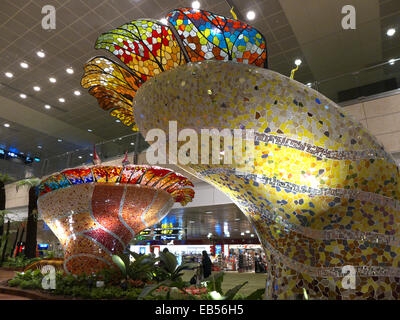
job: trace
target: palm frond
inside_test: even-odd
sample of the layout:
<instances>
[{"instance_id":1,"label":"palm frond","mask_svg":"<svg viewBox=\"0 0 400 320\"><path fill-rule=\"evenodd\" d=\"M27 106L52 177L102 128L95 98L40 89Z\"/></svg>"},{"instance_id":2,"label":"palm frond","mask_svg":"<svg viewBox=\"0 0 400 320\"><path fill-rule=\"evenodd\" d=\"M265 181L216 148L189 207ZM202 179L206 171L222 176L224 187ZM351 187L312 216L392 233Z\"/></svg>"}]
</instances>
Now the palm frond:
<instances>
[{"instance_id":1,"label":"palm frond","mask_svg":"<svg viewBox=\"0 0 400 320\"><path fill-rule=\"evenodd\" d=\"M24 179L17 182L16 185L16 190L18 193L19 188L25 186L27 186L29 188L38 186L40 183L41 179L37 178L27 178L29 179Z\"/></svg>"},{"instance_id":2,"label":"palm frond","mask_svg":"<svg viewBox=\"0 0 400 320\"><path fill-rule=\"evenodd\" d=\"M7 174L0 174L0 182L3 182L5 184L9 182L11 182L15 180L15 179Z\"/></svg>"}]
</instances>

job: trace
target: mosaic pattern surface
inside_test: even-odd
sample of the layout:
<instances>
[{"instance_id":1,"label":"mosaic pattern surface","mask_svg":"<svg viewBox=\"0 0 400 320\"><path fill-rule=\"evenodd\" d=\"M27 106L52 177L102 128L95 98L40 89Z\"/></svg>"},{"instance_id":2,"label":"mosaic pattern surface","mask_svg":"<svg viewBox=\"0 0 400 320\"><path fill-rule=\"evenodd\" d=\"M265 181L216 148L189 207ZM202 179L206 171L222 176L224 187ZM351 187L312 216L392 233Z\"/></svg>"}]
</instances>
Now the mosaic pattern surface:
<instances>
[{"instance_id":1,"label":"mosaic pattern surface","mask_svg":"<svg viewBox=\"0 0 400 320\"><path fill-rule=\"evenodd\" d=\"M232 62L206 61L201 63L192 63L162 74L147 82L138 90L134 102L134 111L138 117L138 126L144 135L147 129L158 128L168 131L168 120L178 120L178 130L183 128L204 129L255 129L255 134L251 142L253 155L245 165L235 161L229 165L186 165L181 167L213 185L229 196L249 218L261 241L269 260L269 297L276 299L295 299L303 294L304 287L311 299L398 299L400 292L400 239L399 170L392 158L375 139L358 123L343 114L340 107L316 91L302 84L269 70ZM342 268L346 265L354 266L356 273L356 289L342 288ZM155 117L153 110L159 110L160 117Z\"/></svg>"},{"instance_id":2,"label":"mosaic pattern surface","mask_svg":"<svg viewBox=\"0 0 400 320\"><path fill-rule=\"evenodd\" d=\"M94 166L89 168L68 169L44 179L39 186L38 209L44 220L58 238L64 249L64 268L66 272L74 274L84 273L88 274L113 266L112 255L121 253L136 234L160 221L170 210L174 202L179 202L183 205L192 200L194 194L192 183L185 177L169 170L157 167L139 166L114 167L110 166Z\"/></svg>"},{"instance_id":3,"label":"mosaic pattern surface","mask_svg":"<svg viewBox=\"0 0 400 320\"><path fill-rule=\"evenodd\" d=\"M130 127L135 131L137 131L132 109L132 101L135 94L140 85L140 78L135 75L114 62L105 57L94 57L86 64L84 69L85 73L81 81L81 86L88 89L90 94L94 96L103 110L110 112L110 115L118 118L124 124Z\"/></svg>"},{"instance_id":4,"label":"mosaic pattern surface","mask_svg":"<svg viewBox=\"0 0 400 320\"><path fill-rule=\"evenodd\" d=\"M100 107L119 119L126 125L137 131L132 106L132 101L138 88L148 79L157 75L164 71L170 70L188 62L192 62L210 59L227 60L267 67L267 61L266 42L263 36L254 28L242 22L226 18L206 11L189 9L178 9L170 12L168 16L170 27L155 20L136 20L109 31L99 36L94 48L107 50L123 62L126 69L119 64L105 57L94 57L85 65L81 85L89 91L98 101Z\"/></svg>"},{"instance_id":5,"label":"mosaic pattern surface","mask_svg":"<svg viewBox=\"0 0 400 320\"><path fill-rule=\"evenodd\" d=\"M136 20L105 33L98 37L95 47L97 49L105 49L113 54L118 58L144 81L162 72L176 67L181 64L185 63L184 55L170 28L156 21L148 20Z\"/></svg>"},{"instance_id":6,"label":"mosaic pattern surface","mask_svg":"<svg viewBox=\"0 0 400 320\"><path fill-rule=\"evenodd\" d=\"M262 34L252 27L240 21L231 19L206 11L189 8L173 10L168 15L168 20L175 28L192 62L211 59L222 60L231 60L237 62L256 65L262 67L267 67L267 61L266 42Z\"/></svg>"}]
</instances>

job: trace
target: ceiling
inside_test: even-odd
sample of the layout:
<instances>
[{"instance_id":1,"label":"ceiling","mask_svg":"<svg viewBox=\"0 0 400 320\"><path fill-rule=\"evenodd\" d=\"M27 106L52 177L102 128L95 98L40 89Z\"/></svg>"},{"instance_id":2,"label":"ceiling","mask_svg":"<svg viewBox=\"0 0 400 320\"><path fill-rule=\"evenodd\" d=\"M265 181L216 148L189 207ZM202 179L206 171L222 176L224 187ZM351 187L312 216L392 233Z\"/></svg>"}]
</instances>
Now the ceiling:
<instances>
[{"instance_id":1,"label":"ceiling","mask_svg":"<svg viewBox=\"0 0 400 320\"><path fill-rule=\"evenodd\" d=\"M206 239L210 234L213 239L253 239L257 238L253 228L250 224L248 220L235 204L227 204L226 205L194 207L175 209L171 210L167 217L161 222L166 224L171 223L175 227L182 228L184 232L182 239L186 238L191 240ZM158 228L162 225L157 225L152 228Z\"/></svg>"},{"instance_id":2,"label":"ceiling","mask_svg":"<svg viewBox=\"0 0 400 320\"><path fill-rule=\"evenodd\" d=\"M115 139L133 133L128 128L116 122L97 106L97 101L79 86L84 63L96 54L108 54L94 49L94 43L99 35L128 21L146 17L160 19L170 10L179 7L190 6L192 1L154 0L2 0L0 6L0 105L0 146L16 148L20 151L44 158L83 148L88 148L91 144ZM295 59L300 58L303 62L295 78L304 83L319 81L381 63L400 56L400 30L391 38L386 36L387 27L400 26L400 0L302 0L300 5L298 0L230 0L238 14L245 17L248 10L256 11L256 18L249 23L262 32L267 40L270 69L289 75ZM338 91L400 74L400 62L393 66L387 66L355 76L348 76L320 84L319 90L335 100ZM341 26L341 7L346 4L353 4L357 11L357 30L343 30ZM230 8L226 0L200 0L201 8L230 17ZM53 5L56 9L56 30L44 30L41 25L43 16L41 12L43 5ZM29 65L29 69L22 69L19 64L25 60ZM46 57L40 58L35 54L39 50L46 52ZM14 78L8 78L4 76L5 72L13 72ZM65 71L69 66L75 71L72 75ZM56 77L57 83L50 83L48 77ZM19 93L26 93L27 99L20 99ZM41 86L40 92L33 91L33 86ZM73 94L74 90L80 90L80 97ZM10 128L3 127L3 123L10 123ZM44 108L45 103L51 106L50 110ZM65 99L64 103L58 102L60 97Z\"/></svg>"}]
</instances>

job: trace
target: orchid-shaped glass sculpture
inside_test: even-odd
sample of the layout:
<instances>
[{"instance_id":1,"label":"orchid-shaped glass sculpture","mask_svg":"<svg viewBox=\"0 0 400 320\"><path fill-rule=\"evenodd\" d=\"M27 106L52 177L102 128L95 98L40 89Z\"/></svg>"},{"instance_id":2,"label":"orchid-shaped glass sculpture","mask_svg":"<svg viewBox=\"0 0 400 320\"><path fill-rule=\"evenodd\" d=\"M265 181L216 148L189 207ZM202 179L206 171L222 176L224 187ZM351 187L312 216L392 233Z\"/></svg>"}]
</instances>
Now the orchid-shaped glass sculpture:
<instances>
[{"instance_id":1,"label":"orchid-shaped glass sculpture","mask_svg":"<svg viewBox=\"0 0 400 320\"><path fill-rule=\"evenodd\" d=\"M179 166L221 190L238 206L251 222L264 248L268 264L268 284L266 292L270 298L294 299L306 291L310 299L398 299L400 295L400 181L399 170L395 162L382 146L361 124L346 116L341 108L320 93L292 79L267 69L266 40L256 29L242 22L200 10L178 9L168 13L168 25L149 20L133 21L100 36L95 47L107 50L123 62L119 64L105 57L94 57L85 67L82 85L99 100L99 105L127 124L139 129L144 135L154 127L169 132L169 122L175 120L181 128L189 128L199 134L205 129L252 131L255 136L242 138L243 144L250 142L251 157L245 158L245 166L236 160L222 163L178 162Z\"/></svg>"}]
</instances>

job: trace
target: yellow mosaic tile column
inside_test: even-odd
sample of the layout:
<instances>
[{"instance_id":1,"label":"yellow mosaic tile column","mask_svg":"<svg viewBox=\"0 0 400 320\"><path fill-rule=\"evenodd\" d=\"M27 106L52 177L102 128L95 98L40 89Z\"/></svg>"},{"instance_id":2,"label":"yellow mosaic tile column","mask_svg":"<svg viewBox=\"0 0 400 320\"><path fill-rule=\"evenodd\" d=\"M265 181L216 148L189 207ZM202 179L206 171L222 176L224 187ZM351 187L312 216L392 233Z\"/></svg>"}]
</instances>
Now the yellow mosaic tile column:
<instances>
[{"instance_id":1,"label":"yellow mosaic tile column","mask_svg":"<svg viewBox=\"0 0 400 320\"><path fill-rule=\"evenodd\" d=\"M186 170L195 174L225 193L236 203L252 223L269 259L269 297L275 299L301 299L305 288L310 299L397 299L400 292L399 245L399 169L377 140L358 123L343 114L340 107L316 91L273 71L239 63L214 61L210 60L186 65L159 74L142 85L132 104L139 129L145 135L149 129L160 128L168 132L169 121L177 120L179 129L192 128L198 132L202 129L252 129L256 132L252 142L254 158L245 165L180 165ZM343 287L343 266L354 266L356 280L354 288Z\"/></svg>"}]
</instances>

